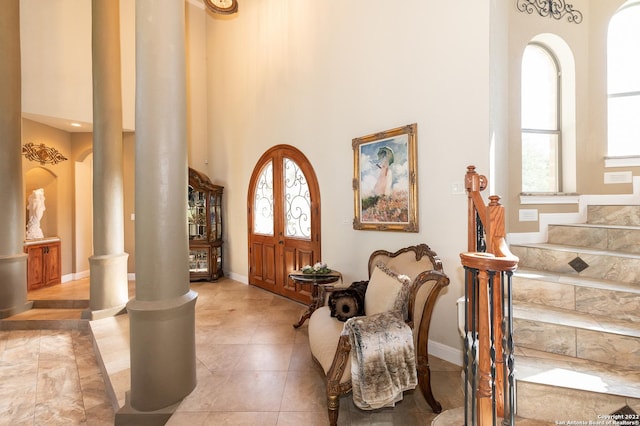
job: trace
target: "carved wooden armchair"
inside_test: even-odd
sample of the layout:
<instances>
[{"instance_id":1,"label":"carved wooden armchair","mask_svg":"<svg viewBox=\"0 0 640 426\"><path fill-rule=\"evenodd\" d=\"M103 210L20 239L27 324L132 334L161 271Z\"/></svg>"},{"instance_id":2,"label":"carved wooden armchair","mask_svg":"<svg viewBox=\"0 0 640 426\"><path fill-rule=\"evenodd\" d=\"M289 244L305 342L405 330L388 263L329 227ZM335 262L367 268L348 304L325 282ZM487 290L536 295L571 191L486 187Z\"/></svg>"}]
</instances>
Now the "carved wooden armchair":
<instances>
[{"instance_id":1,"label":"carved wooden armchair","mask_svg":"<svg viewBox=\"0 0 640 426\"><path fill-rule=\"evenodd\" d=\"M368 267L370 280L364 298L364 314L368 315L368 311L380 310L380 303L388 303L382 299L394 298L393 294L381 294L380 289L385 287L376 286L373 280L378 281L378 268L383 267L396 273L408 276L411 281L409 285L409 295L406 308L406 322L411 328L415 353L415 362L417 369L418 384L426 400L436 414L443 409L433 395L430 382L430 372L428 358L428 339L430 322L434 306L441 289L449 284L449 278L444 274L440 258L425 244L403 248L393 253L380 249L370 255ZM350 351L352 347L348 337L343 332L345 324L334 317L329 306L322 306L310 316L308 329L311 353L326 375L328 412L331 425L336 425L339 411L339 397L352 391Z\"/></svg>"}]
</instances>

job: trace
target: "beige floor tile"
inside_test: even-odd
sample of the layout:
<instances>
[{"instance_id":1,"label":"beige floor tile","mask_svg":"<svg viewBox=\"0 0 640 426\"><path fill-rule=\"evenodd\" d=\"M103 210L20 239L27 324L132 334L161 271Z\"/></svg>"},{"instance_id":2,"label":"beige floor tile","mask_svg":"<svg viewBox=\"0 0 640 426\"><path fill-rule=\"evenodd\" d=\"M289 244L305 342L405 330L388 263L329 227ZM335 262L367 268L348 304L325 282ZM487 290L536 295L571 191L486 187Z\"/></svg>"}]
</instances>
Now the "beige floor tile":
<instances>
[{"instance_id":1,"label":"beige floor tile","mask_svg":"<svg viewBox=\"0 0 640 426\"><path fill-rule=\"evenodd\" d=\"M280 411L277 422L277 426L297 426L301 425L310 426L326 426L328 423L328 417L326 409L319 412L287 411ZM349 413L346 413L347 418Z\"/></svg>"},{"instance_id":2,"label":"beige floor tile","mask_svg":"<svg viewBox=\"0 0 640 426\"><path fill-rule=\"evenodd\" d=\"M225 279L215 283L192 283L192 288L199 293L196 308L196 387L179 405L168 425L297 425L324 425L328 424L324 375L310 356L307 323L298 329L292 328L307 306L272 294L261 289ZM124 315L91 322L91 332L63 330L53 331L28 330L0 331L0 411L7 414L0 417L0 425L68 424L113 425L115 413L108 395L113 393L119 406L124 405L125 393L130 389L128 316ZM368 412L354 407L350 394L342 398L338 425L412 425L429 424L434 415L418 389L406 393L403 401L394 408ZM433 357L430 361L434 393L445 408L462 405L459 367ZM79 281L77 286L66 284L40 290L32 297L42 300L59 295L88 298L88 280ZM94 352L94 335L108 376L102 377L98 358ZM135 287L130 282L130 294Z\"/></svg>"},{"instance_id":3,"label":"beige floor tile","mask_svg":"<svg viewBox=\"0 0 640 426\"><path fill-rule=\"evenodd\" d=\"M252 344L246 346L244 351L233 370L256 371L288 371L293 351L293 344Z\"/></svg>"},{"instance_id":4,"label":"beige floor tile","mask_svg":"<svg viewBox=\"0 0 640 426\"><path fill-rule=\"evenodd\" d=\"M321 374L310 374L307 372L302 372L290 371L287 375L285 387L280 410L287 411L320 412L327 409L326 400L325 382Z\"/></svg>"},{"instance_id":5,"label":"beige floor tile","mask_svg":"<svg viewBox=\"0 0 640 426\"><path fill-rule=\"evenodd\" d=\"M246 350L246 345L236 344L224 344L203 343L196 345L196 357L201 362L211 371L219 370L222 371L228 371L233 370L240 360Z\"/></svg>"},{"instance_id":6,"label":"beige floor tile","mask_svg":"<svg viewBox=\"0 0 640 426\"><path fill-rule=\"evenodd\" d=\"M251 339L251 344L293 344L296 336L296 330L292 327L291 323L288 322L284 323L271 323L258 325Z\"/></svg>"},{"instance_id":7,"label":"beige floor tile","mask_svg":"<svg viewBox=\"0 0 640 426\"><path fill-rule=\"evenodd\" d=\"M226 383L224 387L216 389L217 396L213 403L213 411L279 411L284 389L287 373L278 371L239 371L237 372L232 372L231 378Z\"/></svg>"},{"instance_id":8,"label":"beige floor tile","mask_svg":"<svg viewBox=\"0 0 640 426\"><path fill-rule=\"evenodd\" d=\"M176 412L180 413L185 412L204 412L215 411L214 406L215 402L220 396L222 392L227 392L227 384L231 376L231 372L227 371L215 371L205 377L198 376L198 381L195 388L179 405Z\"/></svg>"}]
</instances>

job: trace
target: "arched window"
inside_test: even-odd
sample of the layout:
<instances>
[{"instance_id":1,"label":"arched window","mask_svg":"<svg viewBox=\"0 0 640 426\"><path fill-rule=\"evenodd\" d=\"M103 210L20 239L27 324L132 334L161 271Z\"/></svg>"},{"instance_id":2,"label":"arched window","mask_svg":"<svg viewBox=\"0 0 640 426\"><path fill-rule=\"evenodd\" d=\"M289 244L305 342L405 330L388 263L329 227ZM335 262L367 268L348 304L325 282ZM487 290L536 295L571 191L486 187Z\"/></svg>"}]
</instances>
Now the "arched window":
<instances>
[{"instance_id":1,"label":"arched window","mask_svg":"<svg viewBox=\"0 0 640 426\"><path fill-rule=\"evenodd\" d=\"M640 2L636 0L625 4L612 18L609 24L607 44L608 121L608 156L613 157L640 155L640 97Z\"/></svg>"},{"instance_id":2,"label":"arched window","mask_svg":"<svg viewBox=\"0 0 640 426\"><path fill-rule=\"evenodd\" d=\"M561 115L560 92L561 83L558 62L551 50L541 43L532 42L525 48L522 61L521 104L522 150L522 193L554 193L562 191L561 167L562 163Z\"/></svg>"}]
</instances>

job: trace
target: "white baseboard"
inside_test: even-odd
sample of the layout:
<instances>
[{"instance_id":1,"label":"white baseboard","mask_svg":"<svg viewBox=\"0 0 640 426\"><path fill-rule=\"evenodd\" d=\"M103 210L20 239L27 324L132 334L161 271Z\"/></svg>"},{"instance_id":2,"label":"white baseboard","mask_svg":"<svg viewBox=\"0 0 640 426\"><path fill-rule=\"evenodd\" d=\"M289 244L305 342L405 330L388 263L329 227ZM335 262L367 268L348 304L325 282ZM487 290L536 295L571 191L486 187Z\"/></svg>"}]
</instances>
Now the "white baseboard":
<instances>
[{"instance_id":1,"label":"white baseboard","mask_svg":"<svg viewBox=\"0 0 640 426\"><path fill-rule=\"evenodd\" d=\"M69 274L66 274L61 277L61 283L64 283L72 281L77 280L83 279L89 277L91 271L87 270L86 271L82 271Z\"/></svg>"},{"instance_id":2,"label":"white baseboard","mask_svg":"<svg viewBox=\"0 0 640 426\"><path fill-rule=\"evenodd\" d=\"M242 275L231 272L226 275L225 276L235 281L237 281L244 284L248 284L248 278L246 275Z\"/></svg>"},{"instance_id":3,"label":"white baseboard","mask_svg":"<svg viewBox=\"0 0 640 426\"><path fill-rule=\"evenodd\" d=\"M445 345L441 343L435 341L429 340L429 354L461 367L463 364L463 354L462 350Z\"/></svg>"}]
</instances>

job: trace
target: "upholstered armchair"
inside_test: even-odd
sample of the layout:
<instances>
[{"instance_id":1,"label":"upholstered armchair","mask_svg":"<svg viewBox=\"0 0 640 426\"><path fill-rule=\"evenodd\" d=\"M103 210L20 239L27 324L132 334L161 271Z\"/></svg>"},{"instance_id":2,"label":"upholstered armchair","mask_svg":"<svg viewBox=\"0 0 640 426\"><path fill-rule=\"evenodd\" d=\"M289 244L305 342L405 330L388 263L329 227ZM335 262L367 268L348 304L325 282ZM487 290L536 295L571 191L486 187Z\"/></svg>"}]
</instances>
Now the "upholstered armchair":
<instances>
[{"instance_id":1,"label":"upholstered armchair","mask_svg":"<svg viewBox=\"0 0 640 426\"><path fill-rule=\"evenodd\" d=\"M376 251L370 255L368 266L369 278L364 295L364 306L359 308L356 318L338 320L341 312L336 313L335 299L331 304L331 294L329 298L329 304L318 309L310 316L308 329L311 353L314 359L325 373L328 410L330 425L337 425L340 396L352 391L352 365L351 352L359 356L359 352L352 348L353 340L345 330L356 321L361 322L373 317L385 319L389 317L386 311L400 310L401 326L409 330L408 340L413 339L413 349L415 353L415 363L407 364L415 367L417 382L426 400L436 414L443 409L433 395L430 382L430 372L428 358L428 340L430 321L437 297L442 288L449 284L449 278L444 274L441 262L435 253L425 244L403 248L393 253L383 250ZM356 389L354 389L354 403L356 398Z\"/></svg>"}]
</instances>

